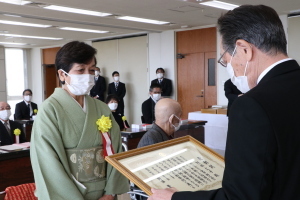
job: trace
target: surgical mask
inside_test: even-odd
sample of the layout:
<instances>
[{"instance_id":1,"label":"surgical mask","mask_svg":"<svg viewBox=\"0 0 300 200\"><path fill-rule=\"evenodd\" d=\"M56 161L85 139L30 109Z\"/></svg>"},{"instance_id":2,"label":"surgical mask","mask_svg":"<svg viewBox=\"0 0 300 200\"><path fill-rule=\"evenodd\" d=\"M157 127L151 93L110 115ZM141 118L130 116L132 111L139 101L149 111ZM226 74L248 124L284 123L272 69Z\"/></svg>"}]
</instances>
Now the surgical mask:
<instances>
[{"instance_id":1,"label":"surgical mask","mask_svg":"<svg viewBox=\"0 0 300 200\"><path fill-rule=\"evenodd\" d=\"M154 94L153 93L152 98L156 101L160 100L161 96L161 94Z\"/></svg>"},{"instance_id":2,"label":"surgical mask","mask_svg":"<svg viewBox=\"0 0 300 200\"><path fill-rule=\"evenodd\" d=\"M4 120L8 120L11 115L11 110L3 110L1 111L0 112L0 119Z\"/></svg>"},{"instance_id":3,"label":"surgical mask","mask_svg":"<svg viewBox=\"0 0 300 200\"><path fill-rule=\"evenodd\" d=\"M163 73L158 73L156 74L158 79L164 78L163 77Z\"/></svg>"},{"instance_id":4,"label":"surgical mask","mask_svg":"<svg viewBox=\"0 0 300 200\"><path fill-rule=\"evenodd\" d=\"M70 92L75 95L84 95L89 93L91 89L94 85L94 76L89 74L69 74L62 70L65 73L71 77L71 80L69 84L67 81L65 81Z\"/></svg>"},{"instance_id":5,"label":"surgical mask","mask_svg":"<svg viewBox=\"0 0 300 200\"><path fill-rule=\"evenodd\" d=\"M179 130L181 125L182 125L182 123L181 119L174 114L172 114L169 119L169 121L174 128L175 132ZM172 123L172 116L176 117L179 121L179 122L174 125Z\"/></svg>"},{"instance_id":6,"label":"surgical mask","mask_svg":"<svg viewBox=\"0 0 300 200\"><path fill-rule=\"evenodd\" d=\"M99 76L100 74L100 72L99 71L95 71L95 76Z\"/></svg>"},{"instance_id":7,"label":"surgical mask","mask_svg":"<svg viewBox=\"0 0 300 200\"><path fill-rule=\"evenodd\" d=\"M24 100L28 102L30 102L32 98L33 97L29 95L25 95L27 96L24 96Z\"/></svg>"},{"instance_id":8,"label":"surgical mask","mask_svg":"<svg viewBox=\"0 0 300 200\"><path fill-rule=\"evenodd\" d=\"M232 54L230 61L230 63L228 63L226 68L229 75L233 84L243 93L245 93L249 91L250 89L248 82L247 76L245 74L246 74L246 70L248 66L248 61L247 61L244 73L244 75L242 76L235 76L233 68L231 64L232 59L234 54L236 50L236 46Z\"/></svg>"},{"instance_id":9,"label":"surgical mask","mask_svg":"<svg viewBox=\"0 0 300 200\"><path fill-rule=\"evenodd\" d=\"M114 81L117 81L115 82L119 81L119 76L115 76L113 77Z\"/></svg>"},{"instance_id":10,"label":"surgical mask","mask_svg":"<svg viewBox=\"0 0 300 200\"><path fill-rule=\"evenodd\" d=\"M117 109L118 105L118 103L109 103L108 105L111 111L115 111Z\"/></svg>"}]
</instances>

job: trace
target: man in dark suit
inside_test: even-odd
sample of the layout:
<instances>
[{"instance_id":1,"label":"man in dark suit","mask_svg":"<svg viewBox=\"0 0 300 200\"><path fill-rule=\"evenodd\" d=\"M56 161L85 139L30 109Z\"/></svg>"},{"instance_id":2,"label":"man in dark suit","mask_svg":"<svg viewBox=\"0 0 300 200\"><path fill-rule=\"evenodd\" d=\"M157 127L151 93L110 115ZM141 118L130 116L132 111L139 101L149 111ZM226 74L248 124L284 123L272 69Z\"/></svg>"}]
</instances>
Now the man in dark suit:
<instances>
[{"instance_id":1,"label":"man in dark suit","mask_svg":"<svg viewBox=\"0 0 300 200\"><path fill-rule=\"evenodd\" d=\"M221 49L224 53L219 62L228 69L232 68L231 79L240 91L244 93L241 97L237 98L231 107L225 156L225 169L222 184L222 188L209 191L185 192L175 192L174 188L163 190L153 190L154 195L149 200L165 199L180 200L184 199L195 200L268 200L284 200L300 199L299 187L300 183L300 134L299 117L300 109L298 105L300 101L300 68L297 62L287 56L285 33L280 19L275 10L269 7L261 5L244 5L231 10L219 18L218 23L222 42Z\"/></svg>"},{"instance_id":2,"label":"man in dark suit","mask_svg":"<svg viewBox=\"0 0 300 200\"><path fill-rule=\"evenodd\" d=\"M100 73L100 68L96 67L98 69L96 70L95 71L95 84L91 90L90 92L90 96L94 98L96 98L104 102L104 93L106 90L106 85L105 78L101 76L100 75L101 71Z\"/></svg>"},{"instance_id":3,"label":"man in dark suit","mask_svg":"<svg viewBox=\"0 0 300 200\"><path fill-rule=\"evenodd\" d=\"M162 94L160 94L164 97L170 97L172 94L172 81L170 79L164 78L165 70L162 68L157 68L156 73L157 77L158 78L151 81L151 85L154 84L160 84L162 89Z\"/></svg>"},{"instance_id":4,"label":"man in dark suit","mask_svg":"<svg viewBox=\"0 0 300 200\"><path fill-rule=\"evenodd\" d=\"M236 100L240 95L241 97L242 93L239 89L238 91L237 87L232 83L231 79L228 79L225 83L224 85L225 95L227 97L228 101L227 112L227 116L229 115L229 111L231 106L235 99Z\"/></svg>"},{"instance_id":5,"label":"man in dark suit","mask_svg":"<svg viewBox=\"0 0 300 200\"><path fill-rule=\"evenodd\" d=\"M125 84L119 81L119 72L115 71L112 73L112 77L114 81L115 82L110 83L108 87L108 95L113 94L117 95L119 99L119 103L118 105L117 112L122 113L120 114L124 115L124 102L123 98L124 98L126 93L126 89Z\"/></svg>"},{"instance_id":6,"label":"man in dark suit","mask_svg":"<svg viewBox=\"0 0 300 200\"><path fill-rule=\"evenodd\" d=\"M155 83L151 85L149 91L150 96L147 100L142 103L142 112L144 120L145 120L144 123L151 124L155 121L155 115L154 111L155 105L160 98L161 98L161 94L162 90L160 85Z\"/></svg>"},{"instance_id":7,"label":"man in dark suit","mask_svg":"<svg viewBox=\"0 0 300 200\"><path fill-rule=\"evenodd\" d=\"M36 114L35 111L36 110L38 109L37 104L31 102L32 96L32 91L29 89L25 89L23 92L23 98L24 100L16 105L14 118L16 119L14 120L30 120L32 117L32 115Z\"/></svg>"},{"instance_id":8,"label":"man in dark suit","mask_svg":"<svg viewBox=\"0 0 300 200\"><path fill-rule=\"evenodd\" d=\"M19 137L19 143L26 142L25 135L23 129L22 124L9 120L9 118L11 114L11 109L9 104L5 102L0 102L0 146L9 145L10 145L16 142L15 139L14 131L17 129L18 129L22 132L21 133Z\"/></svg>"}]
</instances>

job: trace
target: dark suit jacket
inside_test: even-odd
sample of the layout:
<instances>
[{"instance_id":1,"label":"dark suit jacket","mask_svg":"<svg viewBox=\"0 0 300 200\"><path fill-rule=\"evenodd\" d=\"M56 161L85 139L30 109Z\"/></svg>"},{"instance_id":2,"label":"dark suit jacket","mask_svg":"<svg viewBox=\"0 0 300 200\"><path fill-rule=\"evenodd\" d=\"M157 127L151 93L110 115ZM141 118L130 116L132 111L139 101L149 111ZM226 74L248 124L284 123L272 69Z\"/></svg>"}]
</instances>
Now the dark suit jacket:
<instances>
[{"instance_id":1,"label":"dark suit jacket","mask_svg":"<svg viewBox=\"0 0 300 200\"><path fill-rule=\"evenodd\" d=\"M299 190L300 186L300 130L299 121L300 105L299 107L300 97L300 86L300 68L296 61L292 60L277 65L264 76L257 86L237 99L233 104L229 116L229 123L225 156L225 170L221 189L211 191L185 192L178 192L173 195L172 200L186 199L193 200L255 200L289 200L300 199L300 194Z\"/></svg>"},{"instance_id":2,"label":"dark suit jacket","mask_svg":"<svg viewBox=\"0 0 300 200\"><path fill-rule=\"evenodd\" d=\"M124 115L124 101L123 99L126 93L126 88L124 83L120 82L119 82L117 90L116 90L114 82L113 82L109 84L108 89L108 95L113 94L117 95L118 96L120 101L119 101L118 105L117 112L122 113L120 114Z\"/></svg>"},{"instance_id":3,"label":"dark suit jacket","mask_svg":"<svg viewBox=\"0 0 300 200\"><path fill-rule=\"evenodd\" d=\"M145 123L150 124L152 124L155 119L155 115L154 111L155 105L156 104L152 99L150 96L149 99L148 99L142 103L142 113L145 120Z\"/></svg>"},{"instance_id":4,"label":"dark suit jacket","mask_svg":"<svg viewBox=\"0 0 300 200\"><path fill-rule=\"evenodd\" d=\"M142 147L154 144L161 142L166 141L170 139L166 133L157 125L154 123L153 122L152 128L147 131L143 136L139 142L138 147Z\"/></svg>"},{"instance_id":5,"label":"dark suit jacket","mask_svg":"<svg viewBox=\"0 0 300 200\"><path fill-rule=\"evenodd\" d=\"M11 120L9 120L10 127L11 133L9 133L8 134L7 130L1 120L0 123L0 146L6 145L10 145L14 143L15 143L15 135L13 134L14 130L18 128L19 129L21 130L21 135L20 133L19 139L20 143L25 142L26 142L25 135L23 129L22 124L15 122ZM12 134L13 137L11 137L11 134Z\"/></svg>"},{"instance_id":6,"label":"dark suit jacket","mask_svg":"<svg viewBox=\"0 0 300 200\"><path fill-rule=\"evenodd\" d=\"M171 96L172 94L172 81L170 79L164 78L163 79L161 83L162 90L162 94L161 95L165 97ZM159 84L159 83L158 79L155 79L151 81L151 86L154 82L155 84Z\"/></svg>"},{"instance_id":7,"label":"dark suit jacket","mask_svg":"<svg viewBox=\"0 0 300 200\"><path fill-rule=\"evenodd\" d=\"M238 99L238 95L242 94L242 92L232 83L231 79L228 79L225 83L224 85L225 95L227 97L228 101L227 112L227 116L229 115L229 111L232 104L237 97Z\"/></svg>"},{"instance_id":8,"label":"dark suit jacket","mask_svg":"<svg viewBox=\"0 0 300 200\"><path fill-rule=\"evenodd\" d=\"M95 80L95 85L93 87L90 92L90 96L93 97L97 96L97 95L100 97L96 98L102 101L104 101L104 93L106 90L106 85L105 78L101 76L99 76L97 80L96 82Z\"/></svg>"},{"instance_id":9,"label":"dark suit jacket","mask_svg":"<svg viewBox=\"0 0 300 200\"><path fill-rule=\"evenodd\" d=\"M31 117L27 106L25 102L23 101L17 104L16 105L14 117L15 120L25 120L23 119L29 120ZM37 104L36 104L32 102L31 101L32 110L37 109L38 109Z\"/></svg>"}]
</instances>

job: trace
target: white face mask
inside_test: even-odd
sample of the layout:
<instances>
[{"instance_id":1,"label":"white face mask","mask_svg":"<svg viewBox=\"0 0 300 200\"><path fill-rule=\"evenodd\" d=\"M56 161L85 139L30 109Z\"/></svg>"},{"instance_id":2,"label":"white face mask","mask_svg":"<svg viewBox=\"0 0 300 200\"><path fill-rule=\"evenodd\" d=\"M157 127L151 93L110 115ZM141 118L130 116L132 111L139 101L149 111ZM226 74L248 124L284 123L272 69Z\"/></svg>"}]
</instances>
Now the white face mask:
<instances>
[{"instance_id":1,"label":"white face mask","mask_svg":"<svg viewBox=\"0 0 300 200\"><path fill-rule=\"evenodd\" d=\"M115 111L117 109L118 105L118 103L109 103L108 105L111 111Z\"/></svg>"},{"instance_id":2,"label":"white face mask","mask_svg":"<svg viewBox=\"0 0 300 200\"><path fill-rule=\"evenodd\" d=\"M11 115L11 110L3 110L1 111L0 112L0 119L4 120L8 120Z\"/></svg>"},{"instance_id":3,"label":"white face mask","mask_svg":"<svg viewBox=\"0 0 300 200\"><path fill-rule=\"evenodd\" d=\"M62 70L65 73L70 76L71 80L69 84L67 81L65 81L70 92L75 95L79 96L80 95L84 95L89 93L91 89L94 85L94 76L89 74L69 74Z\"/></svg>"},{"instance_id":4,"label":"white face mask","mask_svg":"<svg viewBox=\"0 0 300 200\"><path fill-rule=\"evenodd\" d=\"M250 89L248 82L247 76L245 76L247 67L248 67L248 61L247 61L245 69L244 74L245 75L236 77L232 66L231 63L233 56L236 50L236 46L231 57L230 62L229 64L228 62L226 69L230 77L233 84L243 93L245 93L249 91Z\"/></svg>"},{"instance_id":5,"label":"white face mask","mask_svg":"<svg viewBox=\"0 0 300 200\"><path fill-rule=\"evenodd\" d=\"M32 98L33 97L29 95L25 95L27 96L24 96L24 100L28 102L30 102Z\"/></svg>"},{"instance_id":6,"label":"white face mask","mask_svg":"<svg viewBox=\"0 0 300 200\"><path fill-rule=\"evenodd\" d=\"M169 121L174 128L175 130L175 132L179 130L181 125L182 125L182 123L181 119L174 114L172 114L169 119ZM179 121L179 122L174 125L172 123L172 116L176 117Z\"/></svg>"},{"instance_id":7,"label":"white face mask","mask_svg":"<svg viewBox=\"0 0 300 200\"><path fill-rule=\"evenodd\" d=\"M153 93L152 98L156 101L160 100L161 96L161 94L154 94Z\"/></svg>"},{"instance_id":8,"label":"white face mask","mask_svg":"<svg viewBox=\"0 0 300 200\"><path fill-rule=\"evenodd\" d=\"M118 82L119 80L119 76L115 76L113 77L114 81Z\"/></svg>"},{"instance_id":9,"label":"white face mask","mask_svg":"<svg viewBox=\"0 0 300 200\"><path fill-rule=\"evenodd\" d=\"M100 72L99 71L95 71L95 76L99 76L100 74Z\"/></svg>"},{"instance_id":10,"label":"white face mask","mask_svg":"<svg viewBox=\"0 0 300 200\"><path fill-rule=\"evenodd\" d=\"M158 73L156 74L158 79L164 78L163 77L164 74L163 73Z\"/></svg>"}]
</instances>

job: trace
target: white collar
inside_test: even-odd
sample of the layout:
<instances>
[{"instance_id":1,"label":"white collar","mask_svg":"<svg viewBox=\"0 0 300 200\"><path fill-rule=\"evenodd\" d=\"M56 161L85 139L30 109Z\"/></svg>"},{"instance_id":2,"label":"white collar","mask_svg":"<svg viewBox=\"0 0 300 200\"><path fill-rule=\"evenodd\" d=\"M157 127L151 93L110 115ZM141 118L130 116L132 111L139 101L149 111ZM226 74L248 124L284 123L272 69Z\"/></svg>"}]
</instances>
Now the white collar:
<instances>
[{"instance_id":1,"label":"white collar","mask_svg":"<svg viewBox=\"0 0 300 200\"><path fill-rule=\"evenodd\" d=\"M30 103L32 102L28 103L27 101L23 100L27 106L32 104Z\"/></svg>"},{"instance_id":2,"label":"white collar","mask_svg":"<svg viewBox=\"0 0 300 200\"><path fill-rule=\"evenodd\" d=\"M156 103L157 103L157 101L153 99L152 95L150 95L151 99Z\"/></svg>"},{"instance_id":3,"label":"white collar","mask_svg":"<svg viewBox=\"0 0 300 200\"><path fill-rule=\"evenodd\" d=\"M85 113L86 113L86 98L84 94L83 108L82 106L82 108ZM74 101L81 107L81 105L71 96Z\"/></svg>"},{"instance_id":4,"label":"white collar","mask_svg":"<svg viewBox=\"0 0 300 200\"><path fill-rule=\"evenodd\" d=\"M279 64L290 60L294 60L291 58L288 58L280 60L275 63L274 63L263 71L259 76L257 80L257 85L265 75L272 69Z\"/></svg>"}]
</instances>

